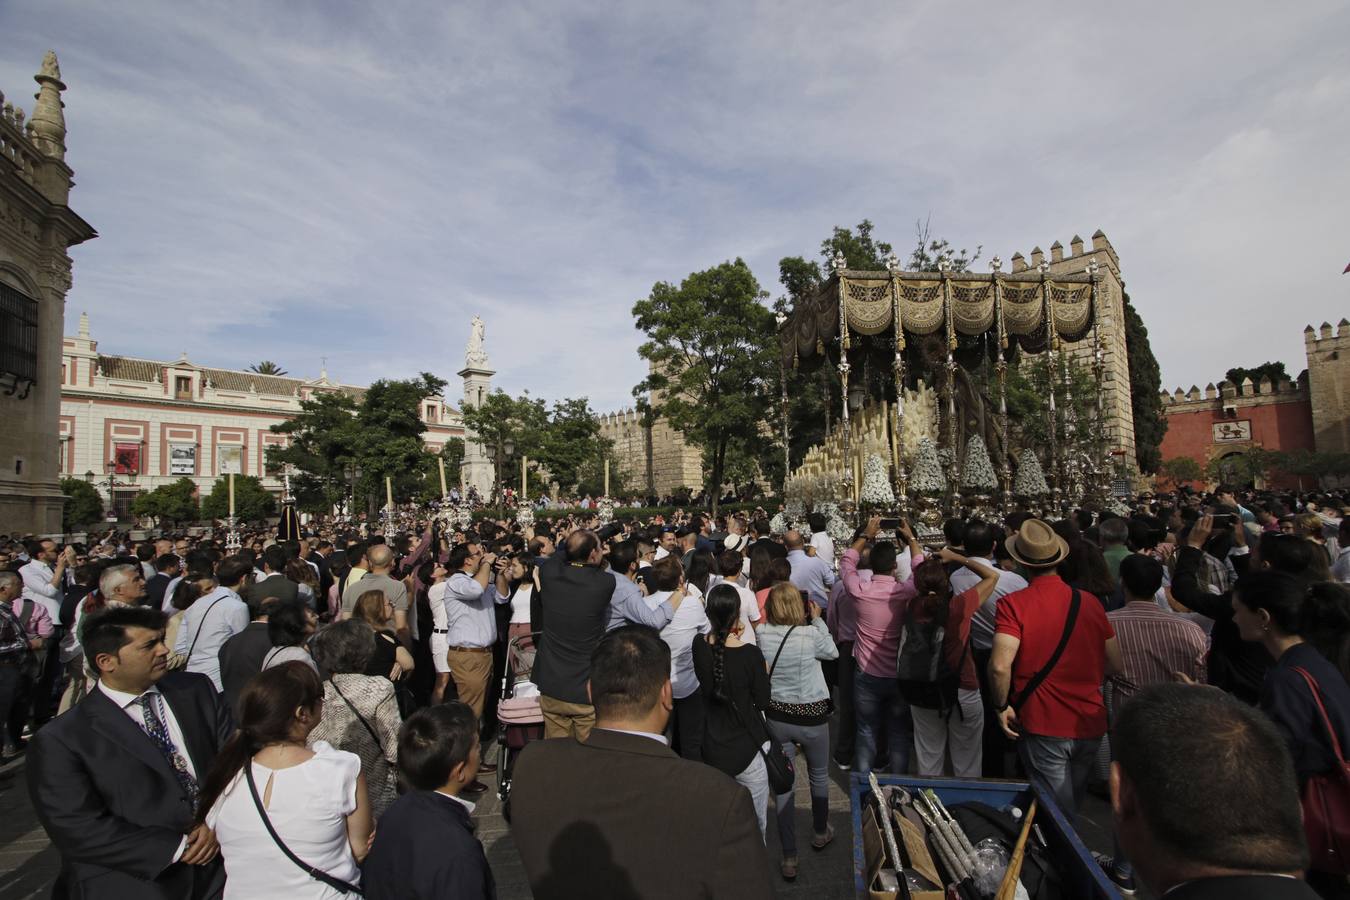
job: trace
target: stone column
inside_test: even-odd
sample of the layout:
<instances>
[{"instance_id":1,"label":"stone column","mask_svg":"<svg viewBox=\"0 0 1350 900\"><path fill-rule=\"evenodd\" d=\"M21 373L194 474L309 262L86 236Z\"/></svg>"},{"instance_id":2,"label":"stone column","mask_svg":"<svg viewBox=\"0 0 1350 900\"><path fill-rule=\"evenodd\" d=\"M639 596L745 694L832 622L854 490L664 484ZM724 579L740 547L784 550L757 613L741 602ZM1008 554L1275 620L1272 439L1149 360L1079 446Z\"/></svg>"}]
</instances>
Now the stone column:
<instances>
[{"instance_id":1,"label":"stone column","mask_svg":"<svg viewBox=\"0 0 1350 900\"><path fill-rule=\"evenodd\" d=\"M463 380L464 390L463 410L477 408L488 396L491 391L491 377L496 373L490 367L484 345L484 326L481 319L475 316L473 321L470 340L466 350L465 367L457 373ZM495 469L488 451L466 425L465 430L465 450L463 462L465 485L475 487L484 503L489 502L495 478Z\"/></svg>"}]
</instances>

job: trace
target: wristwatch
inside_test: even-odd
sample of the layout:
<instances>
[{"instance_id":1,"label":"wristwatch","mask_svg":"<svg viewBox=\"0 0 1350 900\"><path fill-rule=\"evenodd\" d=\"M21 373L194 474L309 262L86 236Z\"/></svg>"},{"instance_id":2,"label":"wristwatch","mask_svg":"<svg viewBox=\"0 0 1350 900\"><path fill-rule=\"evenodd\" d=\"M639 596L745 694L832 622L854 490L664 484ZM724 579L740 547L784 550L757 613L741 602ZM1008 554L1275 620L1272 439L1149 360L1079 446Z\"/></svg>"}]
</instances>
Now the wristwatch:
<instances>
[{"instance_id":1,"label":"wristwatch","mask_svg":"<svg viewBox=\"0 0 1350 900\"><path fill-rule=\"evenodd\" d=\"M1003 712L1010 708L1010 704L1006 701L1004 704L994 707L994 711L998 714Z\"/></svg>"}]
</instances>

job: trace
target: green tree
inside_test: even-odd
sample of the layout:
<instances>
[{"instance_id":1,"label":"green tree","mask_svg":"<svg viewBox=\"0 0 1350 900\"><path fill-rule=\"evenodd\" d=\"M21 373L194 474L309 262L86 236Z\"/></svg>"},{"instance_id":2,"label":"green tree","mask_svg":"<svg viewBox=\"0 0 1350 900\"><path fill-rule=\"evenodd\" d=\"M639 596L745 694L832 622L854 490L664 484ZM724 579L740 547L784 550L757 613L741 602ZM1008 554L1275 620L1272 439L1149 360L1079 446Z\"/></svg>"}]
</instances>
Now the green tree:
<instances>
[{"instance_id":1,"label":"green tree","mask_svg":"<svg viewBox=\"0 0 1350 900\"><path fill-rule=\"evenodd\" d=\"M283 376L289 373L274 362L269 360L263 360L258 363L251 365L248 370L260 374L274 376Z\"/></svg>"},{"instance_id":2,"label":"green tree","mask_svg":"<svg viewBox=\"0 0 1350 900\"><path fill-rule=\"evenodd\" d=\"M190 477L184 477L175 481L138 495L132 503L131 510L135 516L153 517L162 522L177 523L197 520L200 515L195 482Z\"/></svg>"},{"instance_id":3,"label":"green tree","mask_svg":"<svg viewBox=\"0 0 1350 900\"><path fill-rule=\"evenodd\" d=\"M968 271L971 264L978 260L982 251L982 246L977 246L973 253L964 248L958 251L945 239L932 237L929 219L915 224L915 236L916 244L908 262L908 269L912 271L933 271L937 269L939 260L945 256L950 264L953 271L962 272Z\"/></svg>"},{"instance_id":4,"label":"green tree","mask_svg":"<svg viewBox=\"0 0 1350 900\"><path fill-rule=\"evenodd\" d=\"M689 275L677 286L664 281L654 285L649 297L633 305L636 327L647 336L638 353L653 364L652 373L638 388L651 394L655 411L702 449L711 496L724 479L728 449L734 437L766 447L761 428L764 407L773 397L771 388L776 372L773 315L763 302L767 296L741 258Z\"/></svg>"},{"instance_id":5,"label":"green tree","mask_svg":"<svg viewBox=\"0 0 1350 900\"><path fill-rule=\"evenodd\" d=\"M498 479L509 484L513 481L509 476L512 461L524 455L538 461L542 451L549 422L547 407L542 399L530 398L527 393L516 399L499 389L485 396L478 406L465 408L462 414L466 430L472 432L494 466L500 462L502 471L498 473ZM559 477L560 484L571 484Z\"/></svg>"},{"instance_id":6,"label":"green tree","mask_svg":"<svg viewBox=\"0 0 1350 900\"><path fill-rule=\"evenodd\" d=\"M1234 385L1240 387L1245 378L1250 378L1253 384L1259 384L1262 377L1268 377L1273 384L1277 384L1288 379L1285 364L1281 362L1267 362L1252 368L1238 367L1230 368L1225 375L1225 379Z\"/></svg>"},{"instance_id":7,"label":"green tree","mask_svg":"<svg viewBox=\"0 0 1350 900\"><path fill-rule=\"evenodd\" d=\"M64 477L60 482L60 489L67 499L62 511L63 530L67 532L74 531L102 520L104 515L104 503L96 488L84 480Z\"/></svg>"},{"instance_id":8,"label":"green tree","mask_svg":"<svg viewBox=\"0 0 1350 900\"><path fill-rule=\"evenodd\" d=\"M254 476L236 475L234 479L235 485L235 502L236 518L243 522L254 522L276 514L276 499L262 484L260 479ZM229 515L229 496L228 477L219 477L214 484L210 492L201 502L201 514L203 518L223 520Z\"/></svg>"},{"instance_id":9,"label":"green tree","mask_svg":"<svg viewBox=\"0 0 1350 900\"><path fill-rule=\"evenodd\" d=\"M424 487L427 454L422 436L427 428L421 417L422 402L427 398L440 396L447 384L444 380L425 372L415 379L375 381L366 391L356 417L358 431L355 442L355 463L361 472L356 485L356 494L365 500L367 511L372 514L385 503L385 478L391 478L395 502L401 502L414 496Z\"/></svg>"},{"instance_id":10,"label":"green tree","mask_svg":"<svg viewBox=\"0 0 1350 900\"><path fill-rule=\"evenodd\" d=\"M611 442L601 436L598 416L590 409L587 398L567 398L555 403L537 451L539 461L561 485L580 484L583 480L596 483L603 492L603 463L606 458L611 458L611 492L616 493L618 468L613 459Z\"/></svg>"},{"instance_id":11,"label":"green tree","mask_svg":"<svg viewBox=\"0 0 1350 900\"><path fill-rule=\"evenodd\" d=\"M269 470L291 465L296 473L292 480L292 489L298 508L312 512L327 513L351 492L358 434L357 404L349 394L336 391L325 391L301 402L301 412L293 418L270 428L274 433L288 436L286 447L271 447L266 451Z\"/></svg>"},{"instance_id":12,"label":"green tree","mask_svg":"<svg viewBox=\"0 0 1350 900\"><path fill-rule=\"evenodd\" d=\"M1068 437L1065 433L1067 417L1063 375L1068 371L1072 419L1076 422L1079 435L1096 434L1096 382L1087 367L1072 357L1064 356L1060 367L1055 365L1055 357L1050 353L1022 355L1008 370L1006 395L1011 442L1014 447L1046 448L1049 442L1048 409L1051 378L1053 374L1057 416L1056 434L1060 453L1064 451Z\"/></svg>"},{"instance_id":13,"label":"green tree","mask_svg":"<svg viewBox=\"0 0 1350 900\"><path fill-rule=\"evenodd\" d=\"M1151 348L1147 328L1130 301L1129 294L1123 296L1124 322L1134 430L1136 459L1141 471L1148 473L1156 471L1161 462L1161 445L1169 424L1163 413L1161 397L1161 375L1159 366Z\"/></svg>"},{"instance_id":14,"label":"green tree","mask_svg":"<svg viewBox=\"0 0 1350 900\"><path fill-rule=\"evenodd\" d=\"M1199 481L1204 477L1204 468L1195 458L1182 456L1170 458L1161 463L1158 468L1158 473L1163 476L1176 486L1184 485Z\"/></svg>"}]
</instances>

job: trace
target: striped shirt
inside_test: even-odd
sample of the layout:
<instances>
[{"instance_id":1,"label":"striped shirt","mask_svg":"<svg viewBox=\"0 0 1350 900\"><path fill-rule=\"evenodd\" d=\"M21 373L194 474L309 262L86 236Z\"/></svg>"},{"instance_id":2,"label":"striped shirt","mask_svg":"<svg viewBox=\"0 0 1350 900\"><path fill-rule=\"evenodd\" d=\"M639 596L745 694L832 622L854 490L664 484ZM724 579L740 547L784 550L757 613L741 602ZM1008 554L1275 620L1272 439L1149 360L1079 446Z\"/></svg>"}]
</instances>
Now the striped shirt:
<instances>
[{"instance_id":1,"label":"striped shirt","mask_svg":"<svg viewBox=\"0 0 1350 900\"><path fill-rule=\"evenodd\" d=\"M1125 607L1108 613L1107 617L1115 631L1124 664L1123 675L1108 677L1107 682L1110 707L1114 710L1140 690L1151 685L1175 681L1175 673L1181 672L1199 683L1206 683L1208 638L1200 626L1186 618L1160 609L1152 600L1128 602Z\"/></svg>"}]
</instances>

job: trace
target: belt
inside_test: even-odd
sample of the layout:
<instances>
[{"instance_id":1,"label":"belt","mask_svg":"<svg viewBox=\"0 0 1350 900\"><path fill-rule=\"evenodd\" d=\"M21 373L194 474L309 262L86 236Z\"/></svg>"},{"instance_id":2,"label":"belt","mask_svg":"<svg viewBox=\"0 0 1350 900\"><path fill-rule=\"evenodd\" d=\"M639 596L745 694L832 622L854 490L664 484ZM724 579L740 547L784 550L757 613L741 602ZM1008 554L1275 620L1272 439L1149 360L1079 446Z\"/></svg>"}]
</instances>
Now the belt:
<instances>
[{"instance_id":1,"label":"belt","mask_svg":"<svg viewBox=\"0 0 1350 900\"><path fill-rule=\"evenodd\" d=\"M458 652L481 653L491 653L492 651L490 647L478 647L456 646L448 647L448 651Z\"/></svg>"},{"instance_id":2,"label":"belt","mask_svg":"<svg viewBox=\"0 0 1350 900\"><path fill-rule=\"evenodd\" d=\"M448 629L443 629L433 628L431 630L433 634L448 634Z\"/></svg>"}]
</instances>

